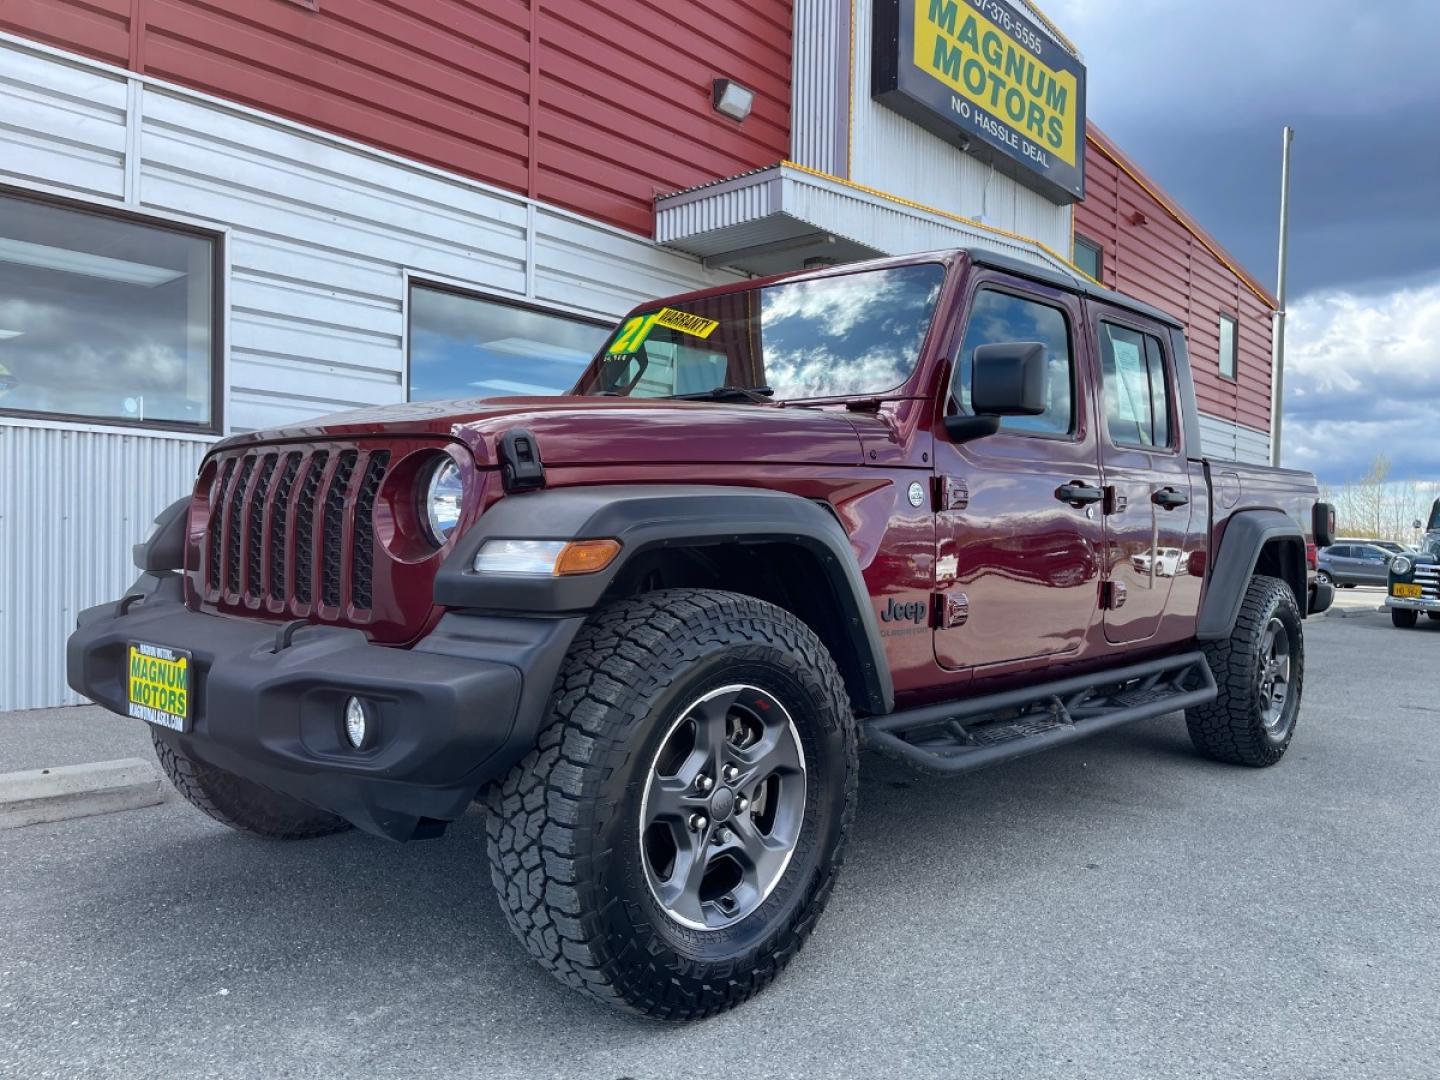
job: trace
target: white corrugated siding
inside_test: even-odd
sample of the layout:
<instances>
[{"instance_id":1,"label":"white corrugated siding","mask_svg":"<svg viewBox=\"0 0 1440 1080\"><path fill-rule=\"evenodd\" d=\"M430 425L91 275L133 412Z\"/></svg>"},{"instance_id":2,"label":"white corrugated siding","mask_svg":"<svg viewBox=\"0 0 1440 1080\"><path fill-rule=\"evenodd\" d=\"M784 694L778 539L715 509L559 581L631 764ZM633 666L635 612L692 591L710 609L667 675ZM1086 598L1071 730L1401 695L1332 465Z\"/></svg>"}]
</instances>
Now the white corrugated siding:
<instances>
[{"instance_id":1,"label":"white corrugated siding","mask_svg":"<svg viewBox=\"0 0 1440 1080\"><path fill-rule=\"evenodd\" d=\"M1260 464L1270 464L1270 441L1268 433L1229 421L1201 413L1200 422L1203 453L1208 457Z\"/></svg>"},{"instance_id":2,"label":"white corrugated siding","mask_svg":"<svg viewBox=\"0 0 1440 1080\"><path fill-rule=\"evenodd\" d=\"M407 275L605 317L615 317L643 299L735 279L642 238L480 184L273 118L0 34L0 182L131 208L225 231L229 267L225 418L229 431L283 425L354 405L402 401L405 397L404 312ZM0 421L0 709L44 706L75 700L64 687L63 640L79 608L118 596L134 577L128 547L146 534L151 517L187 488L207 441L141 433L115 434L56 424L52 430ZM58 475L68 485L60 498L47 485Z\"/></svg>"},{"instance_id":3,"label":"white corrugated siding","mask_svg":"<svg viewBox=\"0 0 1440 1080\"><path fill-rule=\"evenodd\" d=\"M854 23L854 80L851 89L852 125L849 157L850 180L1028 237L1066 254L1070 248L1072 207L1060 205L1002 175L871 98L871 47L873 19L872 0L856 0ZM794 124L821 123L820 118L796 116Z\"/></svg>"},{"instance_id":4,"label":"white corrugated siding","mask_svg":"<svg viewBox=\"0 0 1440 1080\"><path fill-rule=\"evenodd\" d=\"M168 438L78 430L62 430L0 424L0 568L0 709L31 708L81 701L64 686L64 644L80 609L116 599L136 576L129 547L149 535L154 515L185 493L211 440Z\"/></svg>"},{"instance_id":5,"label":"white corrugated siding","mask_svg":"<svg viewBox=\"0 0 1440 1080\"><path fill-rule=\"evenodd\" d=\"M793 11L792 110L791 161L837 176L847 175L850 62L850 14L848 4L830 0L795 0Z\"/></svg>"}]
</instances>

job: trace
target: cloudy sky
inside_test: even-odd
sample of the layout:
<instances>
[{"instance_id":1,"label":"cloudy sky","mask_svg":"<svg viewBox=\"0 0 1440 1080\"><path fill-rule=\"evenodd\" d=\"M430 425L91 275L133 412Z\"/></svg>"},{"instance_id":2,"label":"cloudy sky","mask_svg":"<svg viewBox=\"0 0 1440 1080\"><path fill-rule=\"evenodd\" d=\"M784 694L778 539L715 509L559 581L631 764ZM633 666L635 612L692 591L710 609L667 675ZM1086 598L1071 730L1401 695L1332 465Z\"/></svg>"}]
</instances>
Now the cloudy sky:
<instances>
[{"instance_id":1,"label":"cloudy sky","mask_svg":"<svg viewBox=\"0 0 1440 1080\"><path fill-rule=\"evenodd\" d=\"M1389 454L1396 478L1440 479L1440 62L1440 1L1395 0L1366 4L1335 0L1042 0L1042 7L1081 49L1089 69L1088 114L1209 229L1259 279L1274 286L1281 126L1294 125L1284 463L1314 470L1332 484L1360 477L1378 452Z\"/></svg>"}]
</instances>

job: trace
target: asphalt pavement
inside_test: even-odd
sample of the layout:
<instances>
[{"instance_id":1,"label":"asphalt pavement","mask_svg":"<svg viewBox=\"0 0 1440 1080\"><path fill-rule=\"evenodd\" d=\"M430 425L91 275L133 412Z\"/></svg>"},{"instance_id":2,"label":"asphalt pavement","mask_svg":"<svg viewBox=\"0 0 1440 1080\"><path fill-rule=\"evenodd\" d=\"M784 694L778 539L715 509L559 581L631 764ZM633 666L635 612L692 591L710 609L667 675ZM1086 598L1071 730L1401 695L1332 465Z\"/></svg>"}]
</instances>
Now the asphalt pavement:
<instances>
[{"instance_id":1,"label":"asphalt pavement","mask_svg":"<svg viewBox=\"0 0 1440 1080\"><path fill-rule=\"evenodd\" d=\"M578 997L537 968L507 931L490 890L480 816L471 814L438 843L398 846L355 833L300 844L276 845L234 835L182 803L0 833L0 1077L509 1077L602 1080L710 1077L1298 1078L1435 1077L1440 1070L1440 754L1440 622L1402 632L1375 610L1380 592L1341 593L1342 615L1307 622L1307 686L1297 738L1281 765L1263 772L1217 765L1193 755L1178 717L1154 721L956 781L921 778L877 756L864 759L859 820L841 882L811 942L774 986L750 1004L704 1024L666 1025L625 1017ZM31 767L52 723L59 754L92 745L95 758L126 756L146 740L138 725L91 709L0 717L5 768Z\"/></svg>"}]
</instances>

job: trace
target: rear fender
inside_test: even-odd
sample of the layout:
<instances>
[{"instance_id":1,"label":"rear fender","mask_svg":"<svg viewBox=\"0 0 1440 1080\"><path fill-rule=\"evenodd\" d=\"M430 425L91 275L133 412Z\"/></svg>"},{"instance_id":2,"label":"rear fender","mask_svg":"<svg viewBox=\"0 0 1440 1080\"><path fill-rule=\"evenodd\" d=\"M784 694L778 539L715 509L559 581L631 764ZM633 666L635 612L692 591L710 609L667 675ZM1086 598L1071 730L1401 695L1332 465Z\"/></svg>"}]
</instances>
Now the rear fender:
<instances>
[{"instance_id":1,"label":"rear fender","mask_svg":"<svg viewBox=\"0 0 1440 1080\"><path fill-rule=\"evenodd\" d=\"M1304 532L1294 520L1279 510L1246 510L1234 514L1227 522L1206 590L1197 625L1197 637L1203 641L1227 638L1232 632L1251 578L1257 573L1277 577L1289 584L1303 618L1307 611L1307 582Z\"/></svg>"}]
</instances>

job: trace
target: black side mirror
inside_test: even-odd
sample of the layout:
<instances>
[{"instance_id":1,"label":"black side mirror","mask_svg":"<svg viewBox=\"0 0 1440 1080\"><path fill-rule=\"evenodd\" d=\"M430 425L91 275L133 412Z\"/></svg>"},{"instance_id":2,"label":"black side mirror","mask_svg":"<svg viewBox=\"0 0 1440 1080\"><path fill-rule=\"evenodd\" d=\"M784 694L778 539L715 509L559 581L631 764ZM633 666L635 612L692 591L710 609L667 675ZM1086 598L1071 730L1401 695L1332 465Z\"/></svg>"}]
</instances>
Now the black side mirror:
<instances>
[{"instance_id":1,"label":"black side mirror","mask_svg":"<svg viewBox=\"0 0 1440 1080\"><path fill-rule=\"evenodd\" d=\"M975 416L948 416L944 422L952 441L960 442L995 433L1002 417L1044 414L1046 407L1046 346L1039 342L1010 342L979 346L972 352L971 403Z\"/></svg>"}]
</instances>

